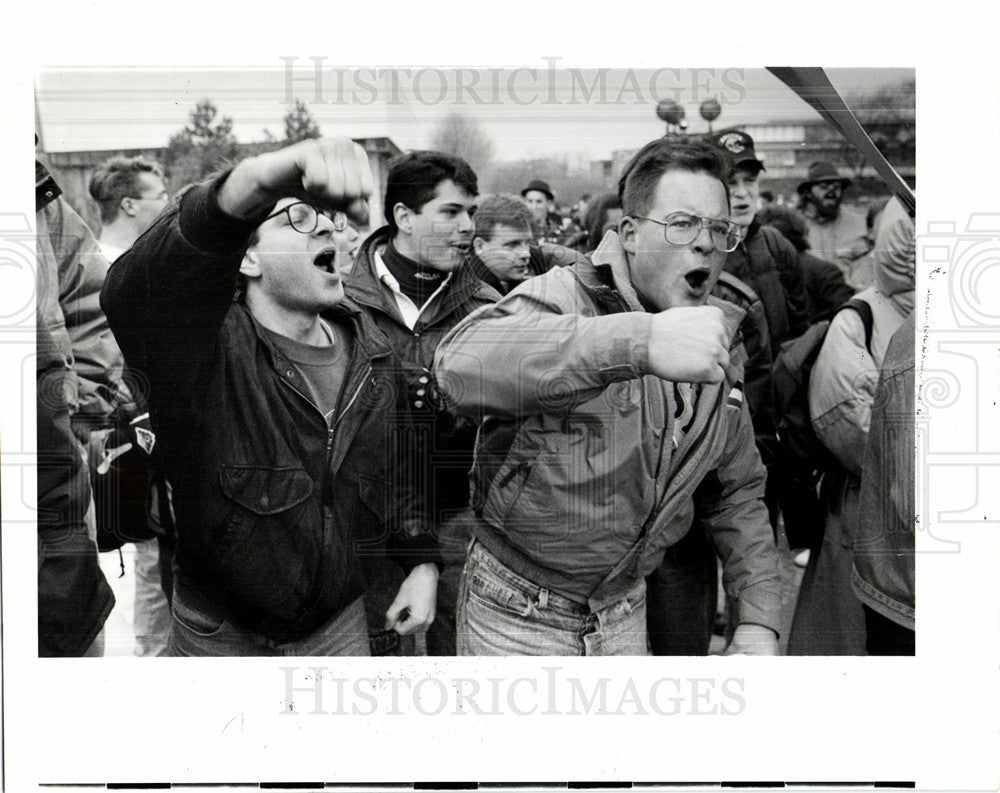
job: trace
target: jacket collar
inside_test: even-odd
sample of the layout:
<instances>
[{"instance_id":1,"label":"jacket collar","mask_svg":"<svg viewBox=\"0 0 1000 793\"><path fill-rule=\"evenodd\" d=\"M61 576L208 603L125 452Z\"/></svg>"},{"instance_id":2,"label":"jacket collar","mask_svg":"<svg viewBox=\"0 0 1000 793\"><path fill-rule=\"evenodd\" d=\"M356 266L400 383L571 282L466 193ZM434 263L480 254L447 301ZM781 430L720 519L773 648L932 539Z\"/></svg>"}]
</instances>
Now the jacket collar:
<instances>
[{"instance_id":1,"label":"jacket collar","mask_svg":"<svg viewBox=\"0 0 1000 793\"><path fill-rule=\"evenodd\" d=\"M321 316L329 321L350 323L354 332L355 360L364 359L370 361L391 355L392 349L386 336L368 316L349 298L345 297L339 304L323 312ZM238 303L240 310L244 311L259 342L267 350L272 362L284 361L285 356L274 344L269 335L263 332L262 327L243 302Z\"/></svg>"},{"instance_id":2,"label":"jacket collar","mask_svg":"<svg viewBox=\"0 0 1000 793\"><path fill-rule=\"evenodd\" d=\"M503 295L504 291L501 281L497 277L474 251L470 250L467 260L468 269L484 283L490 286Z\"/></svg>"},{"instance_id":3,"label":"jacket collar","mask_svg":"<svg viewBox=\"0 0 1000 793\"><path fill-rule=\"evenodd\" d=\"M400 321L393 296L377 276L375 265L375 255L389 243L391 237L389 226L383 226L371 234L362 244L358 252L354 267L345 282L350 298L358 304L375 309ZM467 261L454 272L449 283L436 300L438 305L432 319L431 324L446 317L454 310L479 292L482 298L491 302L496 300L495 294L472 269Z\"/></svg>"}]
</instances>

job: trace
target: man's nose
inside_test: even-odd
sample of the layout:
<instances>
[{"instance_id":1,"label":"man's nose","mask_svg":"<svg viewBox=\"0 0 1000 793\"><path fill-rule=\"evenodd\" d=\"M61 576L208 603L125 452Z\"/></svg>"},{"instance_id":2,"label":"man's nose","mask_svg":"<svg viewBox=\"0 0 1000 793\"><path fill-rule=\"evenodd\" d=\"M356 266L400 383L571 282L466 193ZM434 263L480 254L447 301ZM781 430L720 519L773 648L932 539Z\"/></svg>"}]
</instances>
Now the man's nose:
<instances>
[{"instance_id":1,"label":"man's nose","mask_svg":"<svg viewBox=\"0 0 1000 793\"><path fill-rule=\"evenodd\" d=\"M696 252L703 255L707 255L715 250L715 246L708 227L703 224L696 238L692 243L692 249Z\"/></svg>"},{"instance_id":2,"label":"man's nose","mask_svg":"<svg viewBox=\"0 0 1000 793\"><path fill-rule=\"evenodd\" d=\"M457 230L461 233L466 234L471 233L473 226L472 218L470 216L468 212L461 212L457 217Z\"/></svg>"},{"instance_id":3,"label":"man's nose","mask_svg":"<svg viewBox=\"0 0 1000 793\"><path fill-rule=\"evenodd\" d=\"M331 236L334 229L333 220L323 213L317 213L317 226L313 233L313 236L320 237L326 237Z\"/></svg>"}]
</instances>

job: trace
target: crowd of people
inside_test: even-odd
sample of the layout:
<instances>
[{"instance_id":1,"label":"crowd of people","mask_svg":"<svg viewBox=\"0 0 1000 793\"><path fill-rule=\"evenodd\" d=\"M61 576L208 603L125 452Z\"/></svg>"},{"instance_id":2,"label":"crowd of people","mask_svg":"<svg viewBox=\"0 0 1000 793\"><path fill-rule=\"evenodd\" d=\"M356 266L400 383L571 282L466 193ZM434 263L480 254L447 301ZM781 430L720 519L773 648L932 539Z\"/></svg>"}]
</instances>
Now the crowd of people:
<instances>
[{"instance_id":1,"label":"crowd of people","mask_svg":"<svg viewBox=\"0 0 1000 793\"><path fill-rule=\"evenodd\" d=\"M384 195L377 195L364 151L349 140L309 140L247 159L169 199L161 166L138 157L104 162L90 182L103 227L96 239L39 162L36 195L39 224L39 655L100 655L113 596L97 562L97 550L135 543L135 650L142 655L704 655L720 631L728 654L778 655L782 628L778 548L790 547L805 570L787 647L792 654L911 653L914 648L912 396L915 256L914 221L896 198L866 218L842 201L851 183L830 163L815 163L798 189L803 211L761 202L762 163L748 134L733 128L705 136L669 136L648 142L624 167L615 192L581 197L570 219L556 214L550 185L535 179L518 195L481 195L475 171L456 155L409 151L390 162ZM364 236L370 201L381 201L386 225ZM126 509L125 482L132 481L138 511ZM720 576L727 607L718 614Z\"/></svg>"}]
</instances>

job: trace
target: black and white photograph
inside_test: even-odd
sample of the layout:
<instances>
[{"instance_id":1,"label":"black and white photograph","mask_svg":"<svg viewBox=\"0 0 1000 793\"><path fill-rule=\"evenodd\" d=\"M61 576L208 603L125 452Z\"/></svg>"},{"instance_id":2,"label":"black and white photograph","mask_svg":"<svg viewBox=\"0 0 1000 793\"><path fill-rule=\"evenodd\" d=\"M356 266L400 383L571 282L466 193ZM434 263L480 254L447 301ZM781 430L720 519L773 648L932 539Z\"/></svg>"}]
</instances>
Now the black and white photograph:
<instances>
[{"instance_id":1,"label":"black and white photograph","mask_svg":"<svg viewBox=\"0 0 1000 793\"><path fill-rule=\"evenodd\" d=\"M1000 70L937 69L910 38L845 59L824 48L785 51L774 18L753 19L753 52L683 43L666 51L621 19L619 50L586 55L588 42L614 37L610 18L531 34L508 54L497 42L420 54L429 8L410 31L352 25L352 40L309 35L205 55L191 49L176 18L178 58L165 40L142 54L57 50L59 32L10 78L12 133L34 142L35 208L28 206L23 143L2 245L10 292L1 302L12 397L4 435L4 779L11 789L373 789L790 787L993 788L996 779L998 547L997 297L1000 242ZM222 11L198 22L198 37L226 34ZM119 19L114 38L156 34ZM676 24L680 9L657 9L648 20ZM38 576L24 573L34 531ZM465 24L488 39L489 14Z\"/></svg>"}]
</instances>

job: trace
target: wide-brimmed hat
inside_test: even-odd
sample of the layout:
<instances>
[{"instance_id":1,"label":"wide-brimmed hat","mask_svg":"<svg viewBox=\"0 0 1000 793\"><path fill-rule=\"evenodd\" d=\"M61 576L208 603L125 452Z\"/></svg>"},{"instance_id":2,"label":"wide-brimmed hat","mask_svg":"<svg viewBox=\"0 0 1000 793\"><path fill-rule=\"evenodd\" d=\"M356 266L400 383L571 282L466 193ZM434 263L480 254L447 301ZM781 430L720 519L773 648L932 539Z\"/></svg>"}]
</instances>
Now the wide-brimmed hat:
<instances>
[{"instance_id":1,"label":"wide-brimmed hat","mask_svg":"<svg viewBox=\"0 0 1000 793\"><path fill-rule=\"evenodd\" d=\"M708 136L708 142L721 150L730 162L733 169L740 166L744 167L751 165L761 171L765 170L764 163L756 157L753 138L745 132L734 128L728 128Z\"/></svg>"},{"instance_id":2,"label":"wide-brimmed hat","mask_svg":"<svg viewBox=\"0 0 1000 793\"><path fill-rule=\"evenodd\" d=\"M529 191L538 191L544 193L549 200L554 200L554 195L548 184L546 182L539 180L532 180L521 192L521 196L525 197Z\"/></svg>"},{"instance_id":3,"label":"wide-brimmed hat","mask_svg":"<svg viewBox=\"0 0 1000 793\"><path fill-rule=\"evenodd\" d=\"M806 192L815 184L819 182L839 181L844 190L853 181L849 178L845 177L835 165L828 161L817 161L810 165L807 172L807 179L798 185L797 192L801 194Z\"/></svg>"}]
</instances>

